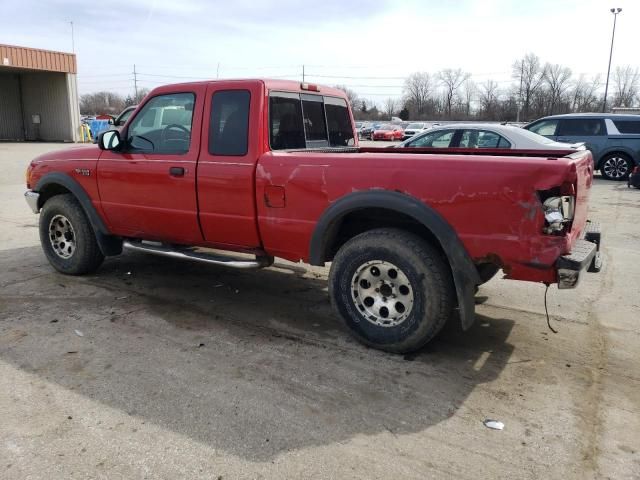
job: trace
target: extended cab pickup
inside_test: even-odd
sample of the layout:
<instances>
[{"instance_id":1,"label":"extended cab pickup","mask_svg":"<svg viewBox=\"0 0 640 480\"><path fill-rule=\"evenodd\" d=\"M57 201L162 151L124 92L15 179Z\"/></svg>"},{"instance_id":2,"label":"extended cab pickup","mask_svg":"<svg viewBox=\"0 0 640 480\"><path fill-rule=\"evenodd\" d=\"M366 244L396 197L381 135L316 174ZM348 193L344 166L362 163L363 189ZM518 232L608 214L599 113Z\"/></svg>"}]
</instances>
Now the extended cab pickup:
<instances>
[{"instance_id":1,"label":"extended cab pickup","mask_svg":"<svg viewBox=\"0 0 640 480\"><path fill-rule=\"evenodd\" d=\"M474 320L474 295L477 287L502 269L506 278L575 287L583 269L599 270L600 228L587 220L587 205L594 167L589 151L552 152L457 149L383 149L359 147L348 102L341 90L302 83L268 80L238 80L178 84L157 88L146 97L120 132L113 130L102 133L96 146L82 146L39 156L28 166L26 199L35 213L40 212L40 236L45 255L54 268L65 274L79 275L96 270L107 256L120 254L124 248L238 268L269 267L274 257L320 265L330 261L329 294L335 310L358 339L371 346L395 353L419 349L437 334L456 308L464 329Z\"/></svg>"}]
</instances>

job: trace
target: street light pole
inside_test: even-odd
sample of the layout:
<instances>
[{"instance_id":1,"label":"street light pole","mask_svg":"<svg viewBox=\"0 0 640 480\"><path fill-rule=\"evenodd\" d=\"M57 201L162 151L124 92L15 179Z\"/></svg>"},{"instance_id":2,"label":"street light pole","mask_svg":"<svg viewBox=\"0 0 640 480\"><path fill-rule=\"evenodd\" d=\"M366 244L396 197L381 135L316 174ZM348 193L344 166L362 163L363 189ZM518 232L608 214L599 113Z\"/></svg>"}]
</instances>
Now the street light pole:
<instances>
[{"instance_id":1,"label":"street light pole","mask_svg":"<svg viewBox=\"0 0 640 480\"><path fill-rule=\"evenodd\" d=\"M609 12L613 13L614 17L612 36L610 52L606 83L604 96L603 107L603 113L606 112L606 106L608 91L610 72L612 57L613 48L615 35L616 22L617 16L622 10L621 8L611 8Z\"/></svg>"}]
</instances>

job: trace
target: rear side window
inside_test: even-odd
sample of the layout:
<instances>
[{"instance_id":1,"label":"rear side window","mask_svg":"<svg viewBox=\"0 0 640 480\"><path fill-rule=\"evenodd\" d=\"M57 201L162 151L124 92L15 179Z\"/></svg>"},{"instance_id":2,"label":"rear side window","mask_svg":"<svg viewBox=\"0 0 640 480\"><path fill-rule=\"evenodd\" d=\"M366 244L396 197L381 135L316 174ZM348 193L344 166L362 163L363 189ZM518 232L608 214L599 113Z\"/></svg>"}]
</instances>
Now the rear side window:
<instances>
[{"instance_id":1,"label":"rear side window","mask_svg":"<svg viewBox=\"0 0 640 480\"><path fill-rule=\"evenodd\" d=\"M303 114L305 135L307 146L314 147L324 147L328 146L328 140L323 99L320 95L302 95L302 108Z\"/></svg>"},{"instance_id":2,"label":"rear side window","mask_svg":"<svg viewBox=\"0 0 640 480\"><path fill-rule=\"evenodd\" d=\"M329 138L329 144L333 147L345 147L354 145L354 135L348 108L345 100L340 98L330 97L324 97L326 117L328 126Z\"/></svg>"},{"instance_id":3,"label":"rear side window","mask_svg":"<svg viewBox=\"0 0 640 480\"><path fill-rule=\"evenodd\" d=\"M270 131L271 148L275 150L350 146L355 144L352 124L346 101L341 98L329 97L318 95L283 92L272 92L269 99Z\"/></svg>"},{"instance_id":4,"label":"rear side window","mask_svg":"<svg viewBox=\"0 0 640 480\"><path fill-rule=\"evenodd\" d=\"M250 99L250 92L245 90L216 91L212 98L211 117L209 131L209 154L216 155L241 156L246 155L248 148L248 134Z\"/></svg>"},{"instance_id":5,"label":"rear side window","mask_svg":"<svg viewBox=\"0 0 640 480\"><path fill-rule=\"evenodd\" d=\"M540 135L547 136L555 136L558 124L558 120L543 120L528 128L532 132Z\"/></svg>"},{"instance_id":6,"label":"rear side window","mask_svg":"<svg viewBox=\"0 0 640 480\"><path fill-rule=\"evenodd\" d=\"M569 119L561 120L558 132L558 136L596 136L605 134L604 123L601 119L580 118L582 119Z\"/></svg>"},{"instance_id":7,"label":"rear side window","mask_svg":"<svg viewBox=\"0 0 640 480\"><path fill-rule=\"evenodd\" d=\"M275 150L286 149L298 149L306 147L302 117L302 109L299 95L295 94L290 96L280 95L270 97L270 132L271 148Z\"/></svg>"},{"instance_id":8,"label":"rear side window","mask_svg":"<svg viewBox=\"0 0 640 480\"><path fill-rule=\"evenodd\" d=\"M494 132L483 130L463 130L458 146L462 148L511 148L511 143L500 135Z\"/></svg>"},{"instance_id":9,"label":"rear side window","mask_svg":"<svg viewBox=\"0 0 640 480\"><path fill-rule=\"evenodd\" d=\"M419 137L406 144L406 147L418 148L422 147L427 148L448 148L454 136L455 130L439 130L434 132L430 132Z\"/></svg>"},{"instance_id":10,"label":"rear side window","mask_svg":"<svg viewBox=\"0 0 640 480\"><path fill-rule=\"evenodd\" d=\"M625 134L640 134L640 121L618 120L613 120L613 122L620 133Z\"/></svg>"}]
</instances>

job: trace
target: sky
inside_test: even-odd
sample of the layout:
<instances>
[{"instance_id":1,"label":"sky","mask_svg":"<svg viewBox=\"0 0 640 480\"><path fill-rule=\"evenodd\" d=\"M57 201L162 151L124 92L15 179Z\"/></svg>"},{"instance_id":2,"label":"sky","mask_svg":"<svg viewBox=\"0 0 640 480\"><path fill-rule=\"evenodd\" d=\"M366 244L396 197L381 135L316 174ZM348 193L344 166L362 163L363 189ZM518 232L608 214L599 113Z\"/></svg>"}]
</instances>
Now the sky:
<instances>
[{"instance_id":1,"label":"sky","mask_svg":"<svg viewBox=\"0 0 640 480\"><path fill-rule=\"evenodd\" d=\"M63 51L72 51L72 21L80 94L109 89L126 95L134 91L133 70L135 63L139 87L151 88L163 84L203 79L264 77L302 79L303 65L307 82L347 85L361 96L382 104L387 97L398 98L402 93L403 78L415 71L435 72L445 68L460 68L470 73L477 84L492 78L505 88L511 83L513 61L532 51L544 61L566 65L577 75L606 75L613 19L610 7L621 7L624 11L618 16L612 70L618 65L640 65L640 0L421 0L324 0L308 2L289 0L110 0L106 2L47 0L0 0L0 43Z\"/></svg>"}]
</instances>

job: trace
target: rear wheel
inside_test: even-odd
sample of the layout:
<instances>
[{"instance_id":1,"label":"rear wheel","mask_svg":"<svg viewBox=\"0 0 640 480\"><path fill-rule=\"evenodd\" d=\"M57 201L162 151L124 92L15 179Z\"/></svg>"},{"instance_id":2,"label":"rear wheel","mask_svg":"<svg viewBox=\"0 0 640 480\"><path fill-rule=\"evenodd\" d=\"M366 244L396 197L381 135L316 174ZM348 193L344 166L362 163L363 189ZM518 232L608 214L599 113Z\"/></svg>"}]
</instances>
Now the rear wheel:
<instances>
[{"instance_id":1,"label":"rear wheel","mask_svg":"<svg viewBox=\"0 0 640 480\"><path fill-rule=\"evenodd\" d=\"M420 349L440 331L451 314L454 302L454 287L449 268L438 250L414 234L396 229L375 229L352 238L337 253L332 264L329 279L329 289L332 305L355 337L366 345L393 353L406 353Z\"/></svg>"},{"instance_id":2,"label":"rear wheel","mask_svg":"<svg viewBox=\"0 0 640 480\"><path fill-rule=\"evenodd\" d=\"M613 153L606 156L601 160L599 169L603 177L609 180L621 181L627 179L633 168L633 161L626 155L619 153Z\"/></svg>"},{"instance_id":3,"label":"rear wheel","mask_svg":"<svg viewBox=\"0 0 640 480\"><path fill-rule=\"evenodd\" d=\"M83 209L73 195L69 194L55 196L47 200L41 211L39 226L40 239L45 255L52 266L62 273L73 275L80 275L94 271L102 264L104 257L98 246L93 229Z\"/></svg>"}]
</instances>

